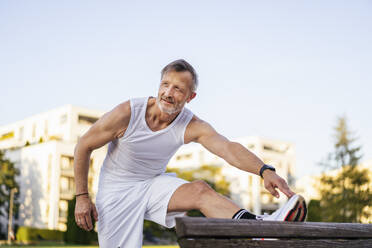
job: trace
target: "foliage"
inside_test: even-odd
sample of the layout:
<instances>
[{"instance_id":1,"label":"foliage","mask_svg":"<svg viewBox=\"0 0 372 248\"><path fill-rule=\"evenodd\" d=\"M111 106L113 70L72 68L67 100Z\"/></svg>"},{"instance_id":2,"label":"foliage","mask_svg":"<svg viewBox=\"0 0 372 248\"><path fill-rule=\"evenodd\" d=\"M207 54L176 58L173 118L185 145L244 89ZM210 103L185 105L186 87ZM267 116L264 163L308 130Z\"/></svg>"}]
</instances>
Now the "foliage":
<instances>
[{"instance_id":1,"label":"foliage","mask_svg":"<svg viewBox=\"0 0 372 248\"><path fill-rule=\"evenodd\" d=\"M323 173L320 179L319 190L321 197L320 204L322 221L331 222L360 222L361 218L370 216L365 210L365 207L372 204L372 192L369 186L368 170L360 168L359 161L361 157L359 153L362 147L353 145L356 140L352 135L348 128L346 118L341 116L338 120L335 130L335 140L334 151L328 155L328 159L320 164L326 169L332 169L331 173Z\"/></svg>"},{"instance_id":2,"label":"foliage","mask_svg":"<svg viewBox=\"0 0 372 248\"><path fill-rule=\"evenodd\" d=\"M74 199L68 201L68 210L67 225L67 229L64 236L64 241L69 244L90 244L98 240L98 238L97 234L94 230L94 228L90 231L86 231L78 226L77 225L75 219L75 214L74 216L76 201L76 197L72 198ZM92 215L91 217L93 228L95 225L95 221Z\"/></svg>"},{"instance_id":3,"label":"foliage","mask_svg":"<svg viewBox=\"0 0 372 248\"><path fill-rule=\"evenodd\" d=\"M19 209L19 185L16 180L16 178L20 173L19 169L15 168L15 164L11 161L5 157L5 151L0 150L0 215L7 219L9 218L9 214L10 194L12 188L18 189L14 195L13 202L13 215L17 217ZM7 223L0 223L0 230L7 230Z\"/></svg>"},{"instance_id":4,"label":"foliage","mask_svg":"<svg viewBox=\"0 0 372 248\"><path fill-rule=\"evenodd\" d=\"M16 235L17 241L23 242L34 241L46 240L53 241L63 241L63 232L57 230L41 229L30 227L22 226L18 228Z\"/></svg>"},{"instance_id":5,"label":"foliage","mask_svg":"<svg viewBox=\"0 0 372 248\"><path fill-rule=\"evenodd\" d=\"M168 169L168 172L175 172L179 177L184 179L188 181L192 181L200 179L205 181L207 183L217 192L229 198L230 194L229 188L230 184L221 173L221 167L217 166L205 165L200 166L200 167L192 169L184 169L184 170L177 168L172 168Z\"/></svg>"},{"instance_id":6,"label":"foliage","mask_svg":"<svg viewBox=\"0 0 372 248\"><path fill-rule=\"evenodd\" d=\"M321 216L321 212L320 201L318 200L313 199L309 201L308 208L307 221L314 222L321 222L322 217Z\"/></svg>"}]
</instances>

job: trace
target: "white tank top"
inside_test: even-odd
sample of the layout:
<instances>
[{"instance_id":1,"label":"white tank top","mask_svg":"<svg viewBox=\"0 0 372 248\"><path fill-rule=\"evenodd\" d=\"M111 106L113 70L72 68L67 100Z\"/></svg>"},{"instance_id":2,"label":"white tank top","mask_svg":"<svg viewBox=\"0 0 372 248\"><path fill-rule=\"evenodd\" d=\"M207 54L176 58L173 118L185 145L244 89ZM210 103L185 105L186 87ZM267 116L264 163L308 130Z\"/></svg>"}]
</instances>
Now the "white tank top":
<instances>
[{"instance_id":1,"label":"white tank top","mask_svg":"<svg viewBox=\"0 0 372 248\"><path fill-rule=\"evenodd\" d=\"M117 179L121 181L122 179L135 180L144 180L155 176L165 172L167 164L180 146L184 144L184 136L185 130L189 122L193 118L193 113L188 109L184 107L174 120L166 128L156 131L152 131L148 126L145 119L146 110L149 97L138 98L130 99L131 115L127 129L122 137L109 143L108 151L100 171L112 179Z\"/></svg>"}]
</instances>

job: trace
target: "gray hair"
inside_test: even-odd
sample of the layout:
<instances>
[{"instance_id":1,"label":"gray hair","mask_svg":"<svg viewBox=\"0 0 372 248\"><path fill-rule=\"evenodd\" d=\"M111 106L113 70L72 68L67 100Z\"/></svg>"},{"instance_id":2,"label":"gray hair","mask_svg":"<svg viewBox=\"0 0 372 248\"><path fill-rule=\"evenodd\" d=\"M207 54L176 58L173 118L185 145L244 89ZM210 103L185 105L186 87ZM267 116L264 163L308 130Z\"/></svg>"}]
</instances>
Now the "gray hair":
<instances>
[{"instance_id":1,"label":"gray hair","mask_svg":"<svg viewBox=\"0 0 372 248\"><path fill-rule=\"evenodd\" d=\"M198 86L198 76L193 67L187 62L183 59L179 59L170 63L163 68L161 72L161 78L163 78L163 75L168 72L173 71L179 72L188 71L191 73L193 81L193 86L191 90L194 92L195 92Z\"/></svg>"}]
</instances>

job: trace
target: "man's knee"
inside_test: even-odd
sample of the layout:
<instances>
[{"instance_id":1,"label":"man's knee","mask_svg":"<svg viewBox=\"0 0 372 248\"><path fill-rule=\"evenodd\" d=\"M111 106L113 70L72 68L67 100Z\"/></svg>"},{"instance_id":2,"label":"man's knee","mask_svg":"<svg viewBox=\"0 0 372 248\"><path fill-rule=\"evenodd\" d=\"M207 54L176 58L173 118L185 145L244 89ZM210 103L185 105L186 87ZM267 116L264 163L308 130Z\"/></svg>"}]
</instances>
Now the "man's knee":
<instances>
[{"instance_id":1,"label":"man's knee","mask_svg":"<svg viewBox=\"0 0 372 248\"><path fill-rule=\"evenodd\" d=\"M206 201L208 197L216 193L211 186L208 185L205 181L201 180L196 180L192 182L192 183L195 188L194 190L195 194L196 195L198 196L197 205L200 206Z\"/></svg>"}]
</instances>

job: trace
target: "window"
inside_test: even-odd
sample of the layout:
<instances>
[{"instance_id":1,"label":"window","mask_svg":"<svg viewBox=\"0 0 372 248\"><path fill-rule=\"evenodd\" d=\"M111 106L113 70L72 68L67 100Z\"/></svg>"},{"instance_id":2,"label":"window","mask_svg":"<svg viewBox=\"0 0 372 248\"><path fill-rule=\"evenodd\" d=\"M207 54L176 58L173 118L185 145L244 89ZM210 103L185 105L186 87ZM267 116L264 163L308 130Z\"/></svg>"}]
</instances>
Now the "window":
<instances>
[{"instance_id":1,"label":"window","mask_svg":"<svg viewBox=\"0 0 372 248\"><path fill-rule=\"evenodd\" d=\"M74 190L74 181L72 177L62 176L61 175L60 182L60 188L61 192L70 192Z\"/></svg>"},{"instance_id":2,"label":"window","mask_svg":"<svg viewBox=\"0 0 372 248\"><path fill-rule=\"evenodd\" d=\"M49 217L50 207L49 203L48 202L46 209L46 217L48 218Z\"/></svg>"},{"instance_id":3,"label":"window","mask_svg":"<svg viewBox=\"0 0 372 248\"><path fill-rule=\"evenodd\" d=\"M248 175L248 185L251 189L253 186L253 180L251 175Z\"/></svg>"},{"instance_id":4,"label":"window","mask_svg":"<svg viewBox=\"0 0 372 248\"><path fill-rule=\"evenodd\" d=\"M268 145L264 145L264 150L273 151L275 151L274 148Z\"/></svg>"},{"instance_id":5,"label":"window","mask_svg":"<svg viewBox=\"0 0 372 248\"><path fill-rule=\"evenodd\" d=\"M59 217L62 218L67 218L67 211L66 211L59 209Z\"/></svg>"},{"instance_id":6,"label":"window","mask_svg":"<svg viewBox=\"0 0 372 248\"><path fill-rule=\"evenodd\" d=\"M286 152L277 147L265 144L263 147L264 150L269 151L280 153L282 153Z\"/></svg>"},{"instance_id":7,"label":"window","mask_svg":"<svg viewBox=\"0 0 372 248\"><path fill-rule=\"evenodd\" d=\"M36 135L36 126L35 122L32 126L32 137L33 139Z\"/></svg>"},{"instance_id":8,"label":"window","mask_svg":"<svg viewBox=\"0 0 372 248\"><path fill-rule=\"evenodd\" d=\"M51 191L51 187L52 173L52 161L53 157L52 154L49 154L48 157L48 188L47 186L48 196L50 192Z\"/></svg>"},{"instance_id":9,"label":"window","mask_svg":"<svg viewBox=\"0 0 372 248\"><path fill-rule=\"evenodd\" d=\"M44 125L44 134L47 138L48 134L48 122L49 121L45 120Z\"/></svg>"},{"instance_id":10,"label":"window","mask_svg":"<svg viewBox=\"0 0 372 248\"><path fill-rule=\"evenodd\" d=\"M192 158L192 154L190 152L189 154L185 154L179 155L176 157L176 160L182 160L191 159Z\"/></svg>"},{"instance_id":11,"label":"window","mask_svg":"<svg viewBox=\"0 0 372 248\"><path fill-rule=\"evenodd\" d=\"M21 127L19 129L19 139L20 141L24 139L23 138L24 129L25 128Z\"/></svg>"},{"instance_id":12,"label":"window","mask_svg":"<svg viewBox=\"0 0 372 248\"><path fill-rule=\"evenodd\" d=\"M60 200L59 203L59 209L66 212L67 214L68 206L68 202L65 200ZM67 216L68 215L64 216L67 217Z\"/></svg>"},{"instance_id":13,"label":"window","mask_svg":"<svg viewBox=\"0 0 372 248\"><path fill-rule=\"evenodd\" d=\"M62 155L61 158L61 169L73 169L73 157L64 155Z\"/></svg>"},{"instance_id":14,"label":"window","mask_svg":"<svg viewBox=\"0 0 372 248\"><path fill-rule=\"evenodd\" d=\"M65 200L60 200L58 206L59 214L59 218L61 218L60 221L64 221L67 220L68 214L68 202Z\"/></svg>"},{"instance_id":15,"label":"window","mask_svg":"<svg viewBox=\"0 0 372 248\"><path fill-rule=\"evenodd\" d=\"M86 124L90 125L94 123L99 119L95 117L83 116L85 115L80 115L79 114L78 119L79 124Z\"/></svg>"}]
</instances>

